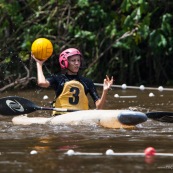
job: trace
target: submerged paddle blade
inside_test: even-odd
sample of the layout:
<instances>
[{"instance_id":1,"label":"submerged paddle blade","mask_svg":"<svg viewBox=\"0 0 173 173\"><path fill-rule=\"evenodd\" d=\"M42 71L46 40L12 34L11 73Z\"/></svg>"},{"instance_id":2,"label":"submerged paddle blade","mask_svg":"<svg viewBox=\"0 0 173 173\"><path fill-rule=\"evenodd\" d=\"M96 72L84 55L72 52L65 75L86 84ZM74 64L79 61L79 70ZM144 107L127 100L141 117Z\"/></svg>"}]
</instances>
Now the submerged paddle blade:
<instances>
[{"instance_id":1,"label":"submerged paddle blade","mask_svg":"<svg viewBox=\"0 0 173 173\"><path fill-rule=\"evenodd\" d=\"M140 123L142 123L146 121L147 121L147 117L144 113L135 111L122 111L118 116L118 118L119 122L120 122L125 125L136 125Z\"/></svg>"},{"instance_id":2,"label":"submerged paddle blade","mask_svg":"<svg viewBox=\"0 0 173 173\"><path fill-rule=\"evenodd\" d=\"M1 115L12 116L16 115L27 114L35 111L41 109L41 108L30 101L26 99L16 96L8 96L10 97L5 97L0 99L0 113Z\"/></svg>"},{"instance_id":3,"label":"submerged paddle blade","mask_svg":"<svg viewBox=\"0 0 173 173\"><path fill-rule=\"evenodd\" d=\"M147 117L154 120L162 122L173 123L173 112L149 112L145 114L147 115Z\"/></svg>"}]
</instances>

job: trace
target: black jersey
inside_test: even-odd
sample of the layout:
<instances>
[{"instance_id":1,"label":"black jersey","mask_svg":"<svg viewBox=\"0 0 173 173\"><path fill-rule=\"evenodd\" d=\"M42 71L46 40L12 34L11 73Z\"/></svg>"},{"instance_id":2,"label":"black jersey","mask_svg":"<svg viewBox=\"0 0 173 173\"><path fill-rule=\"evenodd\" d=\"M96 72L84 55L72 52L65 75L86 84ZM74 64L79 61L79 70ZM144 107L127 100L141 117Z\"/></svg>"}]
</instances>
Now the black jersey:
<instances>
[{"instance_id":1,"label":"black jersey","mask_svg":"<svg viewBox=\"0 0 173 173\"><path fill-rule=\"evenodd\" d=\"M57 98L61 93L63 90L63 89L65 82L73 80L79 81L84 87L85 93L87 96L88 92L91 96L94 102L95 102L99 99L100 99L96 90L96 88L93 83L92 80L89 79L79 75L72 75L64 74L61 74L57 75L51 75L50 77L46 78L49 82L51 87L53 87L55 91L56 95Z\"/></svg>"}]
</instances>

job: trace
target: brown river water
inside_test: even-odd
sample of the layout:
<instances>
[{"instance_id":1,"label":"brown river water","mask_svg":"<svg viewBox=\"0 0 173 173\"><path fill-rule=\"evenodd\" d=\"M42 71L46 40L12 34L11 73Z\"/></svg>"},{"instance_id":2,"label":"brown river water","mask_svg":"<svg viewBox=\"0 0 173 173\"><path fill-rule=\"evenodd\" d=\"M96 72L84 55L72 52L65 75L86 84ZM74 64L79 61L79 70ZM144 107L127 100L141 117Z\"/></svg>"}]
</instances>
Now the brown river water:
<instances>
[{"instance_id":1,"label":"brown river water","mask_svg":"<svg viewBox=\"0 0 173 173\"><path fill-rule=\"evenodd\" d=\"M143 153L145 148L151 146L155 148L157 153L173 153L173 123L163 123L149 119L144 123L137 125L137 129L132 130L120 129L109 129L98 126L94 124L90 126L65 126L41 125L31 125L25 126L12 124L12 117L0 116L0 173L55 173L78 173L76 172L86 173L90 172L95 173L106 173L110 172L117 173L121 173L125 172L132 173L138 173L155 172L160 173L173 171L173 157L169 156L156 156L152 157L136 156L111 156L104 154L108 149L112 149L114 152L137 153ZM169 111L173 112L173 98L172 91L143 90L129 89L124 90L122 89L114 88L108 93L108 97L105 109L124 109L135 108L140 111L144 112L149 111ZM54 96L52 90L27 90L23 91L13 91L1 93L1 97L12 96L17 95L28 99L40 106L49 106L50 103ZM100 153L104 153L101 155L92 156L90 155L75 155L71 156L64 154L72 148L75 152ZM50 111L37 111L28 115L32 117L39 116L50 117ZM121 96L138 96L135 98L114 98L115 93ZM47 100L43 100L43 98L46 94L49 98ZM33 150L37 151L37 154L30 154ZM150 92L154 94L154 97L149 97Z\"/></svg>"}]
</instances>

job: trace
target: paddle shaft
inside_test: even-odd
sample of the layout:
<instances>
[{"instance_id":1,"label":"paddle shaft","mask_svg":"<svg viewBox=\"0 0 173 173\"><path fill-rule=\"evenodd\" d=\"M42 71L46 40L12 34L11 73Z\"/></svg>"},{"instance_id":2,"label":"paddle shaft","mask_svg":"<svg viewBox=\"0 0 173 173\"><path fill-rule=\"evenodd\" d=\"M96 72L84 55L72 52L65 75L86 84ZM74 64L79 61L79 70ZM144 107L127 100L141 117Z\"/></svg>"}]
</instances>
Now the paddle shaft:
<instances>
[{"instance_id":1,"label":"paddle shaft","mask_svg":"<svg viewBox=\"0 0 173 173\"><path fill-rule=\"evenodd\" d=\"M44 107L37 107L37 110L50 110L60 112L69 112L80 111L78 110L69 109L63 108L58 108Z\"/></svg>"}]
</instances>

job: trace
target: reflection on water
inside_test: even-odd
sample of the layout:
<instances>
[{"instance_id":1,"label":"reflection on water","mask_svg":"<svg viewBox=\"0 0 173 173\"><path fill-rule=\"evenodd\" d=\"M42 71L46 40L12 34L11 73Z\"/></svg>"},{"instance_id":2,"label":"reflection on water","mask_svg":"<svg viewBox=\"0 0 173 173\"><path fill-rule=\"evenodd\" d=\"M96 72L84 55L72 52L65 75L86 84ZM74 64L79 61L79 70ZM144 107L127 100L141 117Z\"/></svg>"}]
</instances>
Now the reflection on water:
<instances>
[{"instance_id":1,"label":"reflection on water","mask_svg":"<svg viewBox=\"0 0 173 173\"><path fill-rule=\"evenodd\" d=\"M24 173L25 172L69 172L67 173L76 172L118 172L137 172L141 173L148 172L172 172L173 166L173 157L164 157L158 156L147 158L140 156L106 156L105 153L107 149L111 149L115 152L143 152L146 147L151 146L155 148L156 152L167 153L173 153L172 142L173 138L172 125L171 123L163 123L150 120L142 124L138 125L137 129L133 130L117 129L105 129L94 124L90 126L69 126L35 125L25 126L13 125L11 121L11 117L0 116L0 172L8 173L13 172L17 173L18 172ZM124 109L133 108L144 112L153 110L158 111L173 111L172 92L164 92L154 91L153 93L156 97L149 97L149 93L153 91L123 90L114 89L109 92L106 109ZM42 90L37 91L24 91L17 92L1 93L1 97L12 95L17 95L28 99L41 106L49 106L54 96L52 91ZM99 152L104 154L100 156L70 156L63 154L70 149L81 152ZM50 111L36 111L28 116L50 116ZM138 96L135 98L114 98L115 93L124 96ZM32 150L37 150L38 154L30 154ZM49 99L43 100L43 95L48 95Z\"/></svg>"}]
</instances>

